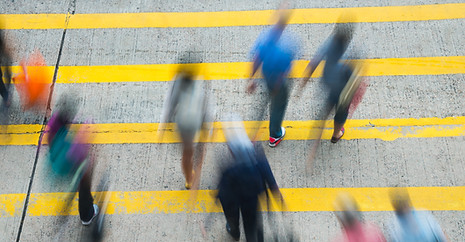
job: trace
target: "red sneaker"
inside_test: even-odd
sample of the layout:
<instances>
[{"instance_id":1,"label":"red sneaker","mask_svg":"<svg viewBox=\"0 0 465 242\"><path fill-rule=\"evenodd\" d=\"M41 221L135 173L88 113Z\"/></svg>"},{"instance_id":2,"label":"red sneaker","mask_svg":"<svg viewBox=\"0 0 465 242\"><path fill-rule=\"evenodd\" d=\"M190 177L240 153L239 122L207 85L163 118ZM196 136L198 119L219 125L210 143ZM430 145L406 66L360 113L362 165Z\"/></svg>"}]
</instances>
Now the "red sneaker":
<instances>
[{"instance_id":1,"label":"red sneaker","mask_svg":"<svg viewBox=\"0 0 465 242\"><path fill-rule=\"evenodd\" d=\"M280 137L276 138L274 138L270 136L269 141L269 146L274 148L275 147L282 141L285 135L285 129L286 128L282 127L281 126L282 134Z\"/></svg>"}]
</instances>

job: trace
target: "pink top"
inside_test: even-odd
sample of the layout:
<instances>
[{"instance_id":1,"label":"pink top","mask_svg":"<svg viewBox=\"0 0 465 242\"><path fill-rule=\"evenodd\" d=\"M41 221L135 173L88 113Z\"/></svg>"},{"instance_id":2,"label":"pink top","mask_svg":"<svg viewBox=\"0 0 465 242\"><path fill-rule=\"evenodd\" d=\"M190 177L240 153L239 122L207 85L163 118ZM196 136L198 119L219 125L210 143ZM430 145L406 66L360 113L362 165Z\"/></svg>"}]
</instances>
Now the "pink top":
<instances>
[{"instance_id":1,"label":"pink top","mask_svg":"<svg viewBox=\"0 0 465 242\"><path fill-rule=\"evenodd\" d=\"M364 223L356 222L356 224L350 228L344 228L341 235L334 239L333 242L385 242L386 240L384 236L376 225L369 223Z\"/></svg>"}]
</instances>

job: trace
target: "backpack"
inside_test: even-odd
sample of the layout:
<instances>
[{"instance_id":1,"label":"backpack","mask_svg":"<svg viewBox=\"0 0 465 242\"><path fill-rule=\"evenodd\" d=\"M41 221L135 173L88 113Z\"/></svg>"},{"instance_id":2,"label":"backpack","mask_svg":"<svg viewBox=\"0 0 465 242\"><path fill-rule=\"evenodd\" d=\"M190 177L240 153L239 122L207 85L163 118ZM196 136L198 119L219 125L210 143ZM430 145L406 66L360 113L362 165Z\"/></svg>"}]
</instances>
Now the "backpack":
<instances>
[{"instance_id":1,"label":"backpack","mask_svg":"<svg viewBox=\"0 0 465 242\"><path fill-rule=\"evenodd\" d=\"M63 127L58 130L50 145L49 159L51 163L53 170L60 175L64 175L69 174L73 170L74 164L68 159L67 154L70 149L72 145L71 141L67 137L69 132L66 127Z\"/></svg>"}]
</instances>

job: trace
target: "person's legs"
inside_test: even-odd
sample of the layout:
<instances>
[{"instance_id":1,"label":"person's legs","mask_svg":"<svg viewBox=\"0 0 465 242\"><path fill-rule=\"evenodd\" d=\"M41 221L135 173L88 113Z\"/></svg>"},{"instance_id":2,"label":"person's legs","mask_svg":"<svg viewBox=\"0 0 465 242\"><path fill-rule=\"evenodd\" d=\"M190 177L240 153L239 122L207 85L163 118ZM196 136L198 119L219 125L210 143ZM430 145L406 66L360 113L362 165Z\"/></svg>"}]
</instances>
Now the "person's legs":
<instances>
[{"instance_id":1,"label":"person's legs","mask_svg":"<svg viewBox=\"0 0 465 242\"><path fill-rule=\"evenodd\" d=\"M182 166L182 170L184 174L186 182L185 187L186 185L186 189L190 189L192 185L193 179L193 156L194 150L193 143L191 142L184 142L183 145Z\"/></svg>"},{"instance_id":2,"label":"person's legs","mask_svg":"<svg viewBox=\"0 0 465 242\"><path fill-rule=\"evenodd\" d=\"M6 104L8 100L9 92L8 94L8 89L4 82L3 81L3 75L2 68L0 68L0 79L1 77L0 84L0 95L1 95L3 99L3 103Z\"/></svg>"},{"instance_id":3,"label":"person's legs","mask_svg":"<svg viewBox=\"0 0 465 242\"><path fill-rule=\"evenodd\" d=\"M183 151L181 168L182 166L182 171L185 177L185 189L191 189L193 182L193 161L195 148L194 145L194 141L197 131L190 126L185 124L186 122L177 123L177 124L182 141Z\"/></svg>"},{"instance_id":4,"label":"person's legs","mask_svg":"<svg viewBox=\"0 0 465 242\"><path fill-rule=\"evenodd\" d=\"M338 139L343 136L343 132L342 130L345 123L347 119L348 115L348 110L339 110L338 112L337 110L334 119L334 129L332 137Z\"/></svg>"},{"instance_id":5,"label":"person's legs","mask_svg":"<svg viewBox=\"0 0 465 242\"><path fill-rule=\"evenodd\" d=\"M95 213L94 208L93 202L93 198L90 191L91 185L91 173L88 171L86 171L80 182L79 191L79 211L80 217L83 222L89 222L93 217Z\"/></svg>"},{"instance_id":6,"label":"person's legs","mask_svg":"<svg viewBox=\"0 0 465 242\"><path fill-rule=\"evenodd\" d=\"M348 116L348 110L350 105L348 105L347 108L343 109L342 108L336 109L336 111L334 119L334 129L332 137L338 139L343 136L343 132L342 130ZM342 90L345 86L350 78L352 74L352 69L347 65L340 64L338 68L339 76L337 79L340 84L338 85L341 87L336 90L334 90L332 95L334 95L336 100L338 100Z\"/></svg>"},{"instance_id":7,"label":"person's legs","mask_svg":"<svg viewBox=\"0 0 465 242\"><path fill-rule=\"evenodd\" d=\"M271 96L270 111L270 122L269 126L270 138L270 146L272 143L272 138L280 138L284 135L282 127L282 123L285 113L286 108L288 103L288 98L289 94L288 91L288 87L285 83L276 94ZM279 143L278 141L273 147Z\"/></svg>"},{"instance_id":8,"label":"person's legs","mask_svg":"<svg viewBox=\"0 0 465 242\"><path fill-rule=\"evenodd\" d=\"M258 198L247 202L241 205L241 211L246 239L249 242L263 241L263 230L262 225L261 216L257 210L258 208Z\"/></svg>"},{"instance_id":9,"label":"person's legs","mask_svg":"<svg viewBox=\"0 0 465 242\"><path fill-rule=\"evenodd\" d=\"M195 153L193 156L195 155L196 159L195 164L192 165L195 166L195 169L192 169L195 171L193 176L192 179L192 186L194 190L197 190L200 184L200 180L202 167L203 163L204 156L206 149L206 144L204 143L196 143L195 146Z\"/></svg>"},{"instance_id":10,"label":"person's legs","mask_svg":"<svg viewBox=\"0 0 465 242\"><path fill-rule=\"evenodd\" d=\"M240 236L239 221L239 207L235 202L227 201L220 199L220 201L222 205L225 217L227 222L226 227L228 232L236 241L239 240Z\"/></svg>"},{"instance_id":11,"label":"person's legs","mask_svg":"<svg viewBox=\"0 0 465 242\"><path fill-rule=\"evenodd\" d=\"M257 241L261 242L264 241L263 223L263 220L261 212L258 211L258 207L257 209L256 218L256 225L257 237Z\"/></svg>"}]
</instances>

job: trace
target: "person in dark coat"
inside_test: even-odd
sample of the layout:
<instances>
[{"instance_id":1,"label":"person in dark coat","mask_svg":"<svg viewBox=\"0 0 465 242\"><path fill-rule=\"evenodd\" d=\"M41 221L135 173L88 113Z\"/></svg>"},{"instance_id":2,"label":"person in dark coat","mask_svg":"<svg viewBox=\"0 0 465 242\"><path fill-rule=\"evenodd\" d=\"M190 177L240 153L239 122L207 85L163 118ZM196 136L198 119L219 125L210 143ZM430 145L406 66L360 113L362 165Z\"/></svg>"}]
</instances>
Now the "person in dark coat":
<instances>
[{"instance_id":1,"label":"person in dark coat","mask_svg":"<svg viewBox=\"0 0 465 242\"><path fill-rule=\"evenodd\" d=\"M338 109L337 106L341 92L352 75L353 71L353 67L345 63L343 59L342 59L352 38L354 29L354 25L349 23L339 24L335 26L333 33L320 48L308 65L306 70L307 75L303 80L303 87L307 82L319 64L326 58L326 62L323 71L323 82L327 88L328 94L325 109L322 111L323 115L320 115L323 120L326 118L331 110L336 106L336 111L334 119L334 130L331 141L333 143L338 142L344 134L344 125L348 116L348 108L342 109Z\"/></svg>"},{"instance_id":2,"label":"person in dark coat","mask_svg":"<svg viewBox=\"0 0 465 242\"><path fill-rule=\"evenodd\" d=\"M227 223L226 228L228 232L237 242L240 238L239 219L239 212L242 216L245 235L247 241L263 241L263 231L262 218L259 212L259 195L266 191L267 187L271 190L274 196L282 200L282 196L279 189L267 160L261 147L254 146L247 136L243 129L233 129L227 131L227 144L232 156L230 164L222 173L218 188L218 197L223 208Z\"/></svg>"},{"instance_id":3,"label":"person in dark coat","mask_svg":"<svg viewBox=\"0 0 465 242\"><path fill-rule=\"evenodd\" d=\"M0 94L2 98L4 107L5 107L9 106L10 100L10 84L12 76L10 67L12 63L11 57L9 52L8 51L4 38L3 34L0 30L0 66L3 66L3 68L0 68L0 78L1 76L0 85Z\"/></svg>"}]
</instances>

